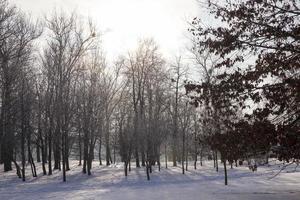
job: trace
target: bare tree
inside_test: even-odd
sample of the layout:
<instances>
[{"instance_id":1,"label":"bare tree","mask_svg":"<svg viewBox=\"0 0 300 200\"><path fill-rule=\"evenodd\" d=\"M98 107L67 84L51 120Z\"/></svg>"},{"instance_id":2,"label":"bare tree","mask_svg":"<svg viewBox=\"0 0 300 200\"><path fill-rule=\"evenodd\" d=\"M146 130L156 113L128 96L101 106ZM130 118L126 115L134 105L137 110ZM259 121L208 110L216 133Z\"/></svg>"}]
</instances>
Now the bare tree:
<instances>
[{"instance_id":1,"label":"bare tree","mask_svg":"<svg viewBox=\"0 0 300 200\"><path fill-rule=\"evenodd\" d=\"M18 119L17 115L19 110L17 106L18 99L18 87L22 82L26 73L25 68L29 66L31 62L33 42L41 33L37 30L37 26L32 23L24 14L20 12L14 7L9 5L6 0L0 0L0 59L1 91L1 98L2 102L1 107L1 130L0 135L1 163L4 162L4 171L12 170L11 162L15 163L17 170L20 169L13 155L16 147L15 144L15 133L17 130ZM26 135L23 128L22 135L22 146L21 150L22 154L22 175L24 182L25 180L25 154L24 156L25 148L25 137ZM20 175L19 171L17 175Z\"/></svg>"},{"instance_id":2,"label":"bare tree","mask_svg":"<svg viewBox=\"0 0 300 200\"><path fill-rule=\"evenodd\" d=\"M61 169L60 163L62 158L63 181L66 181L66 170L68 170L68 155L69 149L68 149L70 125L74 112L72 112L72 85L74 82L75 75L78 71L79 62L92 45L96 34L93 26L91 25L88 32L84 32L84 27L79 23L75 14L74 13L68 16L63 13L59 14L55 12L52 17L46 20L46 25L49 36L48 44L44 51L44 56L43 61L47 76L49 79L52 94L50 94L53 99L53 111L55 115L51 116L50 129L54 126L54 130L51 130L49 137L54 138L54 169ZM49 150L49 160L51 160L51 153ZM50 147L53 144L49 144Z\"/></svg>"},{"instance_id":3,"label":"bare tree","mask_svg":"<svg viewBox=\"0 0 300 200\"><path fill-rule=\"evenodd\" d=\"M177 150L178 146L178 128L179 130L178 119L179 105L181 98L183 95L181 91L183 87L183 82L182 78L187 75L187 67L182 65L182 57L180 56L175 58L175 63L171 65L172 75L171 82L175 84L173 87L174 93L174 102L172 102L171 107L170 107L173 118L173 124L172 145L172 156L173 166L177 166L177 158L178 154Z\"/></svg>"}]
</instances>

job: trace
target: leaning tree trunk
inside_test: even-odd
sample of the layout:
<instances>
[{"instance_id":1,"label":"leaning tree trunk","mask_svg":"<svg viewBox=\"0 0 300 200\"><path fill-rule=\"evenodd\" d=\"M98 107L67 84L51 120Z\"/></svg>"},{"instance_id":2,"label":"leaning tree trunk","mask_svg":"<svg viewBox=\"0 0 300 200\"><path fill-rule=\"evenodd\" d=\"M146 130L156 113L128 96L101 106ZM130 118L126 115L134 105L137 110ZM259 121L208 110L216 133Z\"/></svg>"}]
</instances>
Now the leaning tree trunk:
<instances>
[{"instance_id":1,"label":"leaning tree trunk","mask_svg":"<svg viewBox=\"0 0 300 200\"><path fill-rule=\"evenodd\" d=\"M93 141L93 139L91 139L89 149L88 157L88 161L87 165L88 169L87 172L88 170L88 175L91 175L92 162L94 157L94 148L96 140Z\"/></svg>"},{"instance_id":2,"label":"leaning tree trunk","mask_svg":"<svg viewBox=\"0 0 300 200\"><path fill-rule=\"evenodd\" d=\"M27 144L28 158L29 164L30 162L33 177L37 177L36 169L32 155L31 149L30 147L31 145L30 140L30 136L28 133L27 138Z\"/></svg>"},{"instance_id":3,"label":"leaning tree trunk","mask_svg":"<svg viewBox=\"0 0 300 200\"><path fill-rule=\"evenodd\" d=\"M17 172L16 173L19 179L20 178L23 176L21 176L21 172L19 171L21 171L19 166L15 160L11 161L15 164L16 170Z\"/></svg>"}]
</instances>

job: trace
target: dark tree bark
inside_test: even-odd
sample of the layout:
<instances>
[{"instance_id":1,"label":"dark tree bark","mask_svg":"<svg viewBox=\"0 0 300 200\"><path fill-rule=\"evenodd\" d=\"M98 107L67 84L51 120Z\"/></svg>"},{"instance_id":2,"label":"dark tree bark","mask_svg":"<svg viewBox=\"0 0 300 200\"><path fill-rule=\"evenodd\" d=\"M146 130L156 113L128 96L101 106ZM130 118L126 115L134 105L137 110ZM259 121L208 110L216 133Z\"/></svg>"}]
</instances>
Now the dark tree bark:
<instances>
[{"instance_id":1,"label":"dark tree bark","mask_svg":"<svg viewBox=\"0 0 300 200\"><path fill-rule=\"evenodd\" d=\"M200 166L203 166L203 148L201 148L200 153Z\"/></svg>"},{"instance_id":2,"label":"dark tree bark","mask_svg":"<svg viewBox=\"0 0 300 200\"><path fill-rule=\"evenodd\" d=\"M29 164L30 162L33 177L37 177L36 169L34 161L32 154L31 148L31 144L30 139L31 141L30 135L27 131L27 143L28 159Z\"/></svg>"},{"instance_id":3,"label":"dark tree bark","mask_svg":"<svg viewBox=\"0 0 300 200\"><path fill-rule=\"evenodd\" d=\"M127 177L128 173L128 162L126 160L124 163L124 169L125 177Z\"/></svg>"},{"instance_id":4,"label":"dark tree bark","mask_svg":"<svg viewBox=\"0 0 300 200\"><path fill-rule=\"evenodd\" d=\"M50 127L49 126L48 135L48 175L52 175L52 130L51 132L52 128ZM51 125L50 126L53 124L51 123L50 123Z\"/></svg>"},{"instance_id":5,"label":"dark tree bark","mask_svg":"<svg viewBox=\"0 0 300 200\"><path fill-rule=\"evenodd\" d=\"M228 185L227 176L227 171L226 160L223 160L224 166L224 175L225 185Z\"/></svg>"},{"instance_id":6,"label":"dark tree bark","mask_svg":"<svg viewBox=\"0 0 300 200\"><path fill-rule=\"evenodd\" d=\"M215 152L215 156L216 162L215 160L216 166L216 170L218 173L218 155L216 154L218 154L216 150Z\"/></svg>"},{"instance_id":7,"label":"dark tree bark","mask_svg":"<svg viewBox=\"0 0 300 200\"><path fill-rule=\"evenodd\" d=\"M137 168L140 168L140 164L138 151L138 147L136 145L135 149L135 153L136 165Z\"/></svg>"},{"instance_id":8,"label":"dark tree bark","mask_svg":"<svg viewBox=\"0 0 300 200\"><path fill-rule=\"evenodd\" d=\"M197 167L197 150L195 150L194 157L194 168L196 171ZM201 166L202 166L202 165L201 164Z\"/></svg>"},{"instance_id":9,"label":"dark tree bark","mask_svg":"<svg viewBox=\"0 0 300 200\"><path fill-rule=\"evenodd\" d=\"M101 153L102 147L102 141L100 138L99 143L99 150L98 154L99 158L99 165L102 165L102 157Z\"/></svg>"},{"instance_id":10,"label":"dark tree bark","mask_svg":"<svg viewBox=\"0 0 300 200\"><path fill-rule=\"evenodd\" d=\"M37 140L36 149L36 154L37 162L41 162L40 148L40 139Z\"/></svg>"},{"instance_id":11,"label":"dark tree bark","mask_svg":"<svg viewBox=\"0 0 300 200\"><path fill-rule=\"evenodd\" d=\"M146 166L145 155L144 149L144 145L142 145L141 154L141 164L144 168Z\"/></svg>"},{"instance_id":12,"label":"dark tree bark","mask_svg":"<svg viewBox=\"0 0 300 200\"><path fill-rule=\"evenodd\" d=\"M62 142L62 148L61 146L62 150L61 152L62 156L62 162L63 178L63 182L66 182L66 137L65 133L62 133L62 139L61 144Z\"/></svg>"},{"instance_id":13,"label":"dark tree bark","mask_svg":"<svg viewBox=\"0 0 300 200\"><path fill-rule=\"evenodd\" d=\"M62 144L61 146L62 140L63 137L62 137L58 130L56 130L55 133L54 141L53 145L54 151L53 150L54 160L54 170L59 169L57 170L61 170L61 151L60 151Z\"/></svg>"},{"instance_id":14,"label":"dark tree bark","mask_svg":"<svg viewBox=\"0 0 300 200\"><path fill-rule=\"evenodd\" d=\"M182 174L185 174L185 168L184 164L185 158L185 131L183 131L182 142L182 153L181 157L182 167Z\"/></svg>"},{"instance_id":15,"label":"dark tree bark","mask_svg":"<svg viewBox=\"0 0 300 200\"><path fill-rule=\"evenodd\" d=\"M149 167L150 164L148 160L146 163L146 169L147 179L149 182L150 178L150 165Z\"/></svg>"},{"instance_id":16,"label":"dark tree bark","mask_svg":"<svg viewBox=\"0 0 300 200\"><path fill-rule=\"evenodd\" d=\"M87 168L88 152L88 136L85 130L84 135L84 148L83 163L83 173L87 173Z\"/></svg>"},{"instance_id":17,"label":"dark tree bark","mask_svg":"<svg viewBox=\"0 0 300 200\"><path fill-rule=\"evenodd\" d=\"M79 133L78 138L78 143L79 157L79 162L78 166L81 166L82 164L82 145L81 136L81 132L79 129L79 131L78 135Z\"/></svg>"},{"instance_id":18,"label":"dark tree bark","mask_svg":"<svg viewBox=\"0 0 300 200\"><path fill-rule=\"evenodd\" d=\"M25 153L25 135L24 130L22 130L21 135L21 149L22 165L22 180L25 181L25 166L26 162Z\"/></svg>"},{"instance_id":19,"label":"dark tree bark","mask_svg":"<svg viewBox=\"0 0 300 200\"><path fill-rule=\"evenodd\" d=\"M186 150L185 157L185 162L186 160L185 166L187 172L188 170L188 150Z\"/></svg>"},{"instance_id":20,"label":"dark tree bark","mask_svg":"<svg viewBox=\"0 0 300 200\"><path fill-rule=\"evenodd\" d=\"M165 143L165 167L167 170L168 167L168 163L167 165L168 160L167 153L167 146Z\"/></svg>"},{"instance_id":21,"label":"dark tree bark","mask_svg":"<svg viewBox=\"0 0 300 200\"><path fill-rule=\"evenodd\" d=\"M65 157L66 167L66 171L69 171L70 170L69 163L69 142L68 138L69 138L67 134L65 136L65 141L66 139L65 144Z\"/></svg>"},{"instance_id":22,"label":"dark tree bark","mask_svg":"<svg viewBox=\"0 0 300 200\"><path fill-rule=\"evenodd\" d=\"M16 173L18 177L18 178L22 178L21 171L19 166L15 160L11 161L15 164L16 169ZM24 181L24 180L23 179L23 181Z\"/></svg>"}]
</instances>

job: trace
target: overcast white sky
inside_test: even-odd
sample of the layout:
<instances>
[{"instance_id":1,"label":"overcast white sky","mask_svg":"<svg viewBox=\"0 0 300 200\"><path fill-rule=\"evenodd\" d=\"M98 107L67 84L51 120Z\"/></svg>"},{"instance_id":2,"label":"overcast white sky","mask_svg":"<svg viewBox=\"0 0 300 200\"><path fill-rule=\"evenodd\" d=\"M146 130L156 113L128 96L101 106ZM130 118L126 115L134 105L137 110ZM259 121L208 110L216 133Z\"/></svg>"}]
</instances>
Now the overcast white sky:
<instances>
[{"instance_id":1,"label":"overcast white sky","mask_svg":"<svg viewBox=\"0 0 300 200\"><path fill-rule=\"evenodd\" d=\"M90 17L96 22L99 29L106 32L103 38L103 47L110 61L117 55L123 53L132 48L136 45L139 38L149 37L153 37L160 46L162 51L166 57L171 57L184 51L188 41L186 37L188 25L187 21L199 15L199 6L196 0L10 0L24 11L29 12L34 16L42 16L45 14L50 14L55 8L70 11L76 10L81 16Z\"/></svg>"}]
</instances>

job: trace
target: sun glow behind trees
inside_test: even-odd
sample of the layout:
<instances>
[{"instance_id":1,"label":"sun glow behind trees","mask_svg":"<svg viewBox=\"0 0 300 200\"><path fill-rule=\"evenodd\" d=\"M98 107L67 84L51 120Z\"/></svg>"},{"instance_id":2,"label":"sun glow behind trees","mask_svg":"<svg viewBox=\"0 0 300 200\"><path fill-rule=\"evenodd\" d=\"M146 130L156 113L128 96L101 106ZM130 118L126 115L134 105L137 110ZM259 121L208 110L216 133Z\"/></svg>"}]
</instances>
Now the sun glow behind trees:
<instances>
[{"instance_id":1,"label":"sun glow behind trees","mask_svg":"<svg viewBox=\"0 0 300 200\"><path fill-rule=\"evenodd\" d=\"M46 14L50 15L54 9L63 10L66 12L71 12L75 11L84 18L91 18L95 23L98 28L103 34L103 45L109 61L112 61L115 56L128 51L128 49L133 49L136 45L136 40L151 37L159 44L164 56L169 57L181 53L185 50L188 40L186 36L188 26L188 22L193 16L198 15L200 9L196 1L192 0L187 1L185 0L122 0L49 0L45 1L35 0L13 0L14 3L25 11L31 13L35 17L41 17Z\"/></svg>"}]
</instances>

